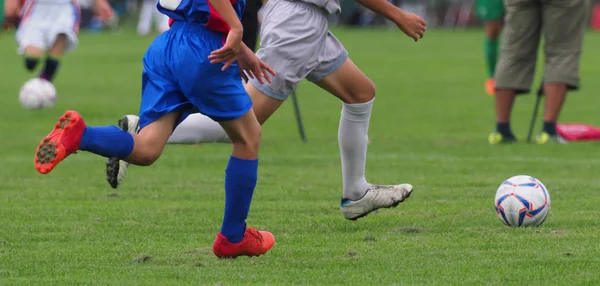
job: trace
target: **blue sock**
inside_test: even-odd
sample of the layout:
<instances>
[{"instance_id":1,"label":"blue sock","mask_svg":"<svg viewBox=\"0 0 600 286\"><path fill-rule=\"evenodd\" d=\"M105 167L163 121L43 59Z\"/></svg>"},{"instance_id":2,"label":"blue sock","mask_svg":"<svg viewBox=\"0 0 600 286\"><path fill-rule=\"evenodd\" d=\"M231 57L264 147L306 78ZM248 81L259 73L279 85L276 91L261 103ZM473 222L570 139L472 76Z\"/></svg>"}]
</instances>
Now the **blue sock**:
<instances>
[{"instance_id":1,"label":"blue sock","mask_svg":"<svg viewBox=\"0 0 600 286\"><path fill-rule=\"evenodd\" d=\"M87 151L106 157L116 157L123 159L130 155L134 147L134 141L132 135L116 126L87 126L82 136L79 150Z\"/></svg>"},{"instance_id":2,"label":"blue sock","mask_svg":"<svg viewBox=\"0 0 600 286\"><path fill-rule=\"evenodd\" d=\"M243 239L246 227L245 221L248 215L249 210L257 180L258 166L258 159L251 160L241 159L231 156L226 170L225 183L225 190L226 196L224 217L221 229L221 233L232 243L238 243Z\"/></svg>"}]
</instances>

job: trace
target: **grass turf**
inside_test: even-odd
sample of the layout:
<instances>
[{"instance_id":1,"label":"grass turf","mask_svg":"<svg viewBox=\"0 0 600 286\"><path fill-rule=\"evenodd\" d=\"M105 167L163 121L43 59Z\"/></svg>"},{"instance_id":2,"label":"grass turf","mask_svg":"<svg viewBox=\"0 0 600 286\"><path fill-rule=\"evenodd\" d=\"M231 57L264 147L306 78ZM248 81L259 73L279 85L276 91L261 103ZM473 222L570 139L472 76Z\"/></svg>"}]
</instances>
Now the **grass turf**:
<instances>
[{"instance_id":1,"label":"grass turf","mask_svg":"<svg viewBox=\"0 0 600 286\"><path fill-rule=\"evenodd\" d=\"M56 108L34 112L22 110L16 97L21 84L28 78L16 53L11 34L0 34L2 108L0 130L0 284L45 285L59 284L204 285L269 284L273 285L396 284L599 284L598 232L600 209L597 143L539 146L522 143L508 146L488 146L487 136L494 126L493 99L484 94L485 69L482 57L482 31L430 31L422 42L414 43L399 32L368 30L340 30L335 33L346 45L353 59L379 87L371 125L367 180L384 184L410 182L417 188L412 198L395 209L380 211L356 222L345 221L340 214L341 175L337 137L340 102L314 86L303 82L298 91L309 139L305 145L298 138L292 107L288 102L264 127L259 182L248 224L273 231L278 244L265 257L218 261L211 252L212 242L220 226L224 196L222 180L230 146L223 144L192 146L168 146L162 158L151 168L132 167L124 185L115 193L104 180L104 159L84 152L71 157L48 176L39 175L32 166L35 147L65 109L80 110L89 125L114 124L122 114L137 112L140 96L141 58L151 39L128 33L81 35L79 50L64 57L55 85L60 93ZM493 211L493 198L497 187L504 179L517 174L535 175L547 185L553 201L550 216L542 228L518 229L504 227ZM588 33L582 61L583 91L569 97L561 121L600 124L597 112L600 100L595 93L599 90L600 56L593 52L600 43L600 35ZM514 113L513 127L519 137L524 140L534 100L533 96L519 98Z\"/></svg>"}]
</instances>

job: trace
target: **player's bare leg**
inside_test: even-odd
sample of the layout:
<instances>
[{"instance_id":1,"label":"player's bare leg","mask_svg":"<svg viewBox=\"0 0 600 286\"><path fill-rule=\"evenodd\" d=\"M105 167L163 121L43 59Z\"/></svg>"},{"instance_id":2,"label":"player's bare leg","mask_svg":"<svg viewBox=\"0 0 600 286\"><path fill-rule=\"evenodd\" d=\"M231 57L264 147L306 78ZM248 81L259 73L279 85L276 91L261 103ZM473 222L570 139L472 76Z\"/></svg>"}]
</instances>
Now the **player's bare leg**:
<instances>
[{"instance_id":1,"label":"player's bare leg","mask_svg":"<svg viewBox=\"0 0 600 286\"><path fill-rule=\"evenodd\" d=\"M180 116L179 112L171 112L146 126L136 134L132 134L134 141L134 148L130 155L123 159L125 161L131 164L142 166L147 166L151 165L159 158L163 151L168 139L171 134L176 123Z\"/></svg>"},{"instance_id":2,"label":"player's bare leg","mask_svg":"<svg viewBox=\"0 0 600 286\"><path fill-rule=\"evenodd\" d=\"M490 144L512 143L517 140L510 126L510 121L512 109L516 96L516 91L509 89L496 89L495 92L496 124L496 130L489 135L488 140Z\"/></svg>"},{"instance_id":3,"label":"player's bare leg","mask_svg":"<svg viewBox=\"0 0 600 286\"><path fill-rule=\"evenodd\" d=\"M38 65L40 60L43 55L44 51L41 48L33 46L26 46L23 52L24 56L24 63L27 70L27 71L32 72L35 70Z\"/></svg>"},{"instance_id":4,"label":"player's bare leg","mask_svg":"<svg viewBox=\"0 0 600 286\"><path fill-rule=\"evenodd\" d=\"M206 116L198 113L189 116L176 128L169 140L168 144L189 144L212 143L230 143L228 136L219 124ZM253 104L253 109L260 124L262 125L281 105L283 101L271 98L260 91L251 83L247 83L245 86L246 91L251 97Z\"/></svg>"},{"instance_id":5,"label":"player's bare leg","mask_svg":"<svg viewBox=\"0 0 600 286\"><path fill-rule=\"evenodd\" d=\"M546 101L544 111L544 121L549 122L555 122L558 120L559 114L565 101L567 92L567 85L563 83L544 83L544 93L546 96Z\"/></svg>"},{"instance_id":6,"label":"player's bare leg","mask_svg":"<svg viewBox=\"0 0 600 286\"><path fill-rule=\"evenodd\" d=\"M390 185L373 185L368 183L365 177L365 170L368 140L368 131L372 108L375 96L375 86L371 80L363 74L360 69L348 58L337 70L320 80L317 84L343 101L342 115L340 121L338 137L341 155L343 180L343 193L341 208L344 217L350 220L355 220L362 217L375 210L382 208L394 207L409 197L413 189L410 184Z\"/></svg>"},{"instance_id":7,"label":"player's bare leg","mask_svg":"<svg viewBox=\"0 0 600 286\"><path fill-rule=\"evenodd\" d=\"M493 80L497 60L498 50L498 40L502 27L502 20L493 20L491 21L485 21L485 28L486 36L484 50L488 72L488 78L485 83L485 90L488 95L493 96L495 93L494 78Z\"/></svg>"},{"instance_id":8,"label":"player's bare leg","mask_svg":"<svg viewBox=\"0 0 600 286\"><path fill-rule=\"evenodd\" d=\"M130 163L145 166L151 165L159 158L176 123L180 116L177 112L170 113L149 124L134 135L122 130L115 126L93 127L86 126L80 114L74 111L66 111L50 134L43 139L36 150L35 161L36 170L43 174L49 173L65 158L79 150L88 151L106 157L117 157ZM265 253L274 245L275 239L271 233L246 227L246 220L257 179L258 155L261 127L251 109L246 114L235 120L220 123L231 139L233 147L232 154L226 171L225 186L226 192L225 215L222 227L214 242L213 251L217 257L257 256Z\"/></svg>"},{"instance_id":9,"label":"player's bare leg","mask_svg":"<svg viewBox=\"0 0 600 286\"><path fill-rule=\"evenodd\" d=\"M174 126L179 117L179 113L170 113L138 131L138 117L131 115L123 116L118 122L118 127L122 130L132 134L136 143L135 147L130 156L124 159L119 157L109 157L106 164L106 178L108 183L115 189L125 178L128 165L131 163L144 166L151 165L161 154L168 139L171 135L173 130L172 126Z\"/></svg>"},{"instance_id":10,"label":"player's bare leg","mask_svg":"<svg viewBox=\"0 0 600 286\"><path fill-rule=\"evenodd\" d=\"M543 130L536 139L538 144L544 144L552 141L558 143L565 144L568 142L556 132L556 123L557 121L565 101L568 89L567 84L546 82L544 85L544 94L546 98L544 109L543 121L544 123Z\"/></svg>"},{"instance_id":11,"label":"player's bare leg","mask_svg":"<svg viewBox=\"0 0 600 286\"><path fill-rule=\"evenodd\" d=\"M59 34L51 48L49 49L42 72L40 73L40 77L49 81L53 80L59 67L60 59L63 55L66 49L68 40L67 35L63 34Z\"/></svg>"},{"instance_id":12,"label":"player's bare leg","mask_svg":"<svg viewBox=\"0 0 600 286\"><path fill-rule=\"evenodd\" d=\"M253 228L247 227L245 221L247 217L257 180L258 160L259 145L262 131L261 127L251 108L246 114L241 117L231 121L219 122L232 142L232 154L226 170L225 186L226 192L225 214L222 227L213 244L213 253L219 258L234 258L238 256L257 256L266 253L275 243L274 235L265 231L259 231Z\"/></svg>"},{"instance_id":13,"label":"player's bare leg","mask_svg":"<svg viewBox=\"0 0 600 286\"><path fill-rule=\"evenodd\" d=\"M219 143L231 143L227 134L220 124L202 114L197 113L189 116L180 124L175 129L172 135L168 140L168 144L180 144ZM261 125L280 107L283 101L272 98L260 92L252 83L248 83L244 86L253 103L253 109L258 121ZM106 181L115 189L124 182L128 166L128 162L115 158L111 158L107 161L106 174ZM137 132L138 117L134 115L126 115L119 120L118 125L124 130L134 134Z\"/></svg>"}]
</instances>

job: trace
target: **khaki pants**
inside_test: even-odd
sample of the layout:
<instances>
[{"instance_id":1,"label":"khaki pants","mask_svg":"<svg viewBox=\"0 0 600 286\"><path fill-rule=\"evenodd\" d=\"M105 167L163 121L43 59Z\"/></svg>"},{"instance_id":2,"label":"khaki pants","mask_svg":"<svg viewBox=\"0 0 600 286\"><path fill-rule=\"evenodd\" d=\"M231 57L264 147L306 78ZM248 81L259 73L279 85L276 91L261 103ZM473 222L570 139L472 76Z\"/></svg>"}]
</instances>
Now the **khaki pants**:
<instances>
[{"instance_id":1,"label":"khaki pants","mask_svg":"<svg viewBox=\"0 0 600 286\"><path fill-rule=\"evenodd\" d=\"M540 39L543 34L545 40L544 47L545 60L543 81L549 83L565 83L571 91L579 88L579 66L583 37L586 24L588 6L588 0L504 0L506 12L502 38L502 46L495 76L496 89L509 89L521 93L529 93L534 74Z\"/></svg>"}]
</instances>

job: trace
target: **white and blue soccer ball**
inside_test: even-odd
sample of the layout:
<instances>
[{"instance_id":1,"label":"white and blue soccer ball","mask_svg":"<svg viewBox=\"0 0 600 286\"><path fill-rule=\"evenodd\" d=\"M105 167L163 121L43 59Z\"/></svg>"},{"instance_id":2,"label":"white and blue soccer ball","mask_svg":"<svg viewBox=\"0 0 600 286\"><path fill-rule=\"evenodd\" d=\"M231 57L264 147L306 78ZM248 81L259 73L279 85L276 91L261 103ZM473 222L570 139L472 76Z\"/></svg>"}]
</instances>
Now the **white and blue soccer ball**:
<instances>
[{"instance_id":1,"label":"white and blue soccer ball","mask_svg":"<svg viewBox=\"0 0 600 286\"><path fill-rule=\"evenodd\" d=\"M56 90L53 84L47 80L40 78L34 78L27 81L22 87L19 94L19 99L22 106L27 109L36 109L49 108L54 106L56 101Z\"/></svg>"},{"instance_id":2,"label":"white and blue soccer ball","mask_svg":"<svg viewBox=\"0 0 600 286\"><path fill-rule=\"evenodd\" d=\"M540 226L546 219L550 210L550 196L546 188L542 182L533 177L525 175L518 175L508 179L501 184L496 193L495 200L495 209L498 216L506 225L514 227L519 227Z\"/></svg>"}]
</instances>

